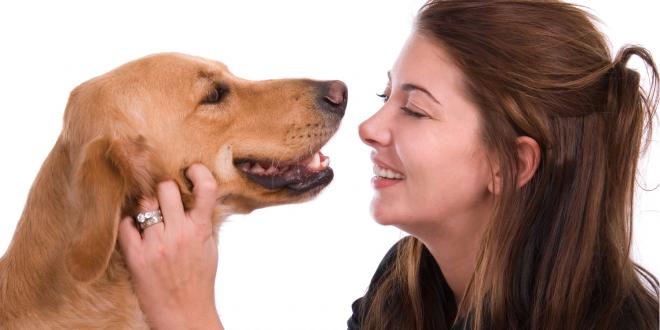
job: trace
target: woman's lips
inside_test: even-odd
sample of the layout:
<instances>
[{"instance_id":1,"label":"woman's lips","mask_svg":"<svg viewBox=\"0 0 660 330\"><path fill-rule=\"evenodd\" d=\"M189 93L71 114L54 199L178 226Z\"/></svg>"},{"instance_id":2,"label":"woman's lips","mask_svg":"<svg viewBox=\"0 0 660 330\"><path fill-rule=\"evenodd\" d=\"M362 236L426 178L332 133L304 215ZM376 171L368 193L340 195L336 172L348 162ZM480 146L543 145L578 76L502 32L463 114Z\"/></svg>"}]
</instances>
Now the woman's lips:
<instances>
[{"instance_id":1,"label":"woman's lips","mask_svg":"<svg viewBox=\"0 0 660 330\"><path fill-rule=\"evenodd\" d=\"M396 184L402 182L402 180L400 179L389 179L381 177L376 176L372 178L372 184L375 189L382 189Z\"/></svg>"},{"instance_id":2,"label":"woman's lips","mask_svg":"<svg viewBox=\"0 0 660 330\"><path fill-rule=\"evenodd\" d=\"M373 171L375 176L372 180L372 184L375 189L380 189L384 188L389 187L398 183L405 179L405 177L403 174L388 168L382 166L378 164L374 164Z\"/></svg>"}]
</instances>

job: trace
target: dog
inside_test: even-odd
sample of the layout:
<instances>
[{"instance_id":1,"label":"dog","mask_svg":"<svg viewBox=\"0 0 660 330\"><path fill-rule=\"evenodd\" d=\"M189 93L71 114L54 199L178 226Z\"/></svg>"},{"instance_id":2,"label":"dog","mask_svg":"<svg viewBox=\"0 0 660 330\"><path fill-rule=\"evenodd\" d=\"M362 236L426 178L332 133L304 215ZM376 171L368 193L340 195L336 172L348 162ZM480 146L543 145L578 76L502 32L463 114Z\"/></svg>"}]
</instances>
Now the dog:
<instances>
[{"instance_id":1,"label":"dog","mask_svg":"<svg viewBox=\"0 0 660 330\"><path fill-rule=\"evenodd\" d=\"M167 53L153 55L130 62L78 86L71 92L65 111L62 132L35 179L9 249L0 260L0 328L7 329L147 329L148 325L131 286L129 274L116 244L118 223L121 217L137 214L140 197L154 197L157 182L172 178L180 188L184 206L193 207L192 184L184 176L185 169L195 162L210 168L219 186L214 220L215 232L226 216L272 205L306 201L318 194L334 177L328 158L319 151L336 132L346 109L347 89L343 82L296 79L249 81L233 76L223 63L182 54Z\"/></svg>"}]
</instances>

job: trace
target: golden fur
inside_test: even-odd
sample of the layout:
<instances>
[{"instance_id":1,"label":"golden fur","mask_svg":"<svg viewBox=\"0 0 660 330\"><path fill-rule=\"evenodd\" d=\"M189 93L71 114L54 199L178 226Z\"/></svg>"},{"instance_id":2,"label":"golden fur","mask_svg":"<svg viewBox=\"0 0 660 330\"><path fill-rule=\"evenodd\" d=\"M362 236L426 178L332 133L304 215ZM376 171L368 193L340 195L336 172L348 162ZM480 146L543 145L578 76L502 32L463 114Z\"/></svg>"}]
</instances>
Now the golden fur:
<instances>
[{"instance_id":1,"label":"golden fur","mask_svg":"<svg viewBox=\"0 0 660 330\"><path fill-rule=\"evenodd\" d=\"M337 82L320 82L303 79L248 81L233 76L222 63L180 54L158 54L128 63L106 74L81 84L72 92L65 112L63 130L37 176L10 246L0 261L0 327L4 329L89 329L148 328L130 284L128 273L116 244L118 222L121 217L136 213L139 196L153 196L156 183L165 179L173 179L178 183L186 206L192 207L191 184L182 174L192 163L202 163L211 169L219 185L216 224L231 213L245 213L257 208L276 204L298 202L311 198L331 180L331 176L307 191L293 192L287 189L268 189L250 180L235 165L237 159L267 160L276 163L293 163L314 154L337 130L345 105L345 86ZM325 99L338 103L339 115L323 108L323 99L329 93L335 95ZM223 94L219 103L205 102L218 91Z\"/></svg>"}]
</instances>

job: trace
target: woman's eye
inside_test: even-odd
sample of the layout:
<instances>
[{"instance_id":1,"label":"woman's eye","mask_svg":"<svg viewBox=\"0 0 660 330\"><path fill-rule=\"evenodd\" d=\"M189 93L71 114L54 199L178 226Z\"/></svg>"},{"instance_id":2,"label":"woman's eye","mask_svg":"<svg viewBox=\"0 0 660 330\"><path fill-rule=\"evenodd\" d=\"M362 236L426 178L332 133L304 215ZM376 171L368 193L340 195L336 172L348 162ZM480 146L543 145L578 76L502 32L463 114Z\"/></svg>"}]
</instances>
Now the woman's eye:
<instances>
[{"instance_id":1,"label":"woman's eye","mask_svg":"<svg viewBox=\"0 0 660 330\"><path fill-rule=\"evenodd\" d=\"M411 116L415 118L423 118L427 117L425 114L418 112L412 110L404 106L400 108L405 114Z\"/></svg>"},{"instance_id":2,"label":"woman's eye","mask_svg":"<svg viewBox=\"0 0 660 330\"><path fill-rule=\"evenodd\" d=\"M379 94L377 93L376 95L384 101L382 102L387 102L389 99L389 95L385 94L387 93Z\"/></svg>"},{"instance_id":3,"label":"woman's eye","mask_svg":"<svg viewBox=\"0 0 660 330\"><path fill-rule=\"evenodd\" d=\"M206 97L202 102L204 104L214 104L218 103L224 99L224 98L228 93L228 89L225 87L221 85L216 85L210 90L209 91Z\"/></svg>"}]
</instances>

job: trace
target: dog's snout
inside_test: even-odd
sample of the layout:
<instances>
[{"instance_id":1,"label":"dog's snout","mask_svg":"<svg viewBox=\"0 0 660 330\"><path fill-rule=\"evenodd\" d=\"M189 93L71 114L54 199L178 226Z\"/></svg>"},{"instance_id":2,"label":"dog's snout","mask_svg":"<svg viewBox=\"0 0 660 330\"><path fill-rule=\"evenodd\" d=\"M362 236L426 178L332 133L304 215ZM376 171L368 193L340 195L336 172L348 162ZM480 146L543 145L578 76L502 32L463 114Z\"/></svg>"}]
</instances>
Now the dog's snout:
<instances>
[{"instance_id":1,"label":"dog's snout","mask_svg":"<svg viewBox=\"0 0 660 330\"><path fill-rule=\"evenodd\" d=\"M344 102L347 89L344 83L340 81L333 81L328 83L327 94L325 97L326 100L335 105L340 105Z\"/></svg>"},{"instance_id":2,"label":"dog's snout","mask_svg":"<svg viewBox=\"0 0 660 330\"><path fill-rule=\"evenodd\" d=\"M323 111L335 114L341 117L344 115L347 103L347 87L343 82L335 80L335 81L322 82L321 92L319 98L319 102L320 107Z\"/></svg>"}]
</instances>

